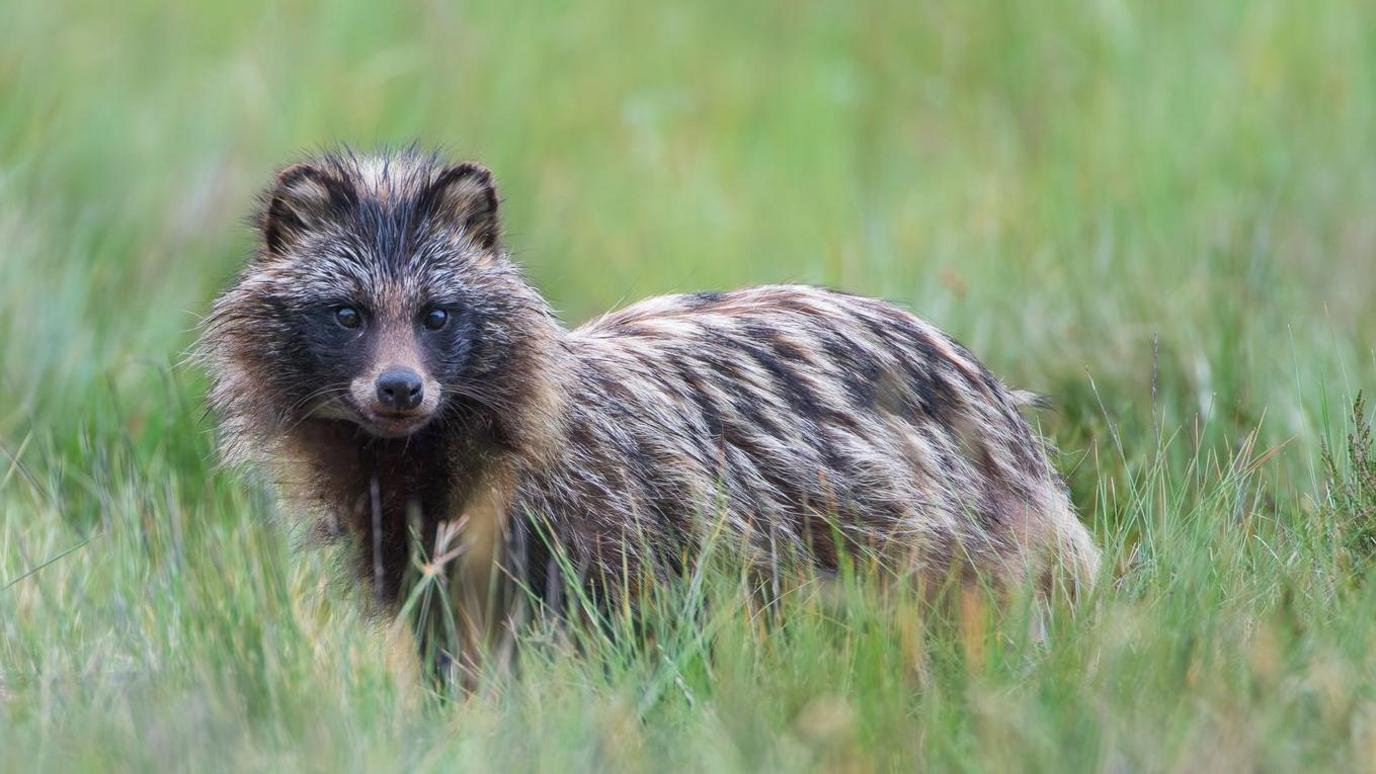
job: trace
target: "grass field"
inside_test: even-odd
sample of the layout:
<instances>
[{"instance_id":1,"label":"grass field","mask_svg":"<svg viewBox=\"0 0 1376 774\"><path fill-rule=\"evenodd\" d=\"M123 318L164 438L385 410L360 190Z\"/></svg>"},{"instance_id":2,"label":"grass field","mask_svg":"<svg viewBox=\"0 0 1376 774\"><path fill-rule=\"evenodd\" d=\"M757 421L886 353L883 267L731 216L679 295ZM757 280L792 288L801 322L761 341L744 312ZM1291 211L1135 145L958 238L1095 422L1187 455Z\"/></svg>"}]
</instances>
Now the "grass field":
<instances>
[{"instance_id":1,"label":"grass field","mask_svg":"<svg viewBox=\"0 0 1376 774\"><path fill-rule=\"evenodd\" d=\"M583 770L587 769L1102 770L1370 769L1376 759L1376 459L1352 403L1376 382L1376 6L1368 3L1067 1L660 3L185 3L16 0L0 20L0 770ZM816 282L897 300L950 331L1012 384L1051 395L1057 407L1038 416L1111 573L1078 611L1056 610L1043 643L1028 639L1025 616L968 603L950 615L846 586L834 597L798 594L777 626L762 626L721 578L666 596L656 643L588 643L581 654L536 631L519 677L462 700L438 701L407 667L410 654L386 626L366 619L323 549L305 549L260 483L214 466L202 375L178 364L209 301L251 249L241 217L273 169L301 150L343 141L365 147L415 139L486 161L503 187L510 245L570 323L650 293L782 281Z\"/></svg>"}]
</instances>

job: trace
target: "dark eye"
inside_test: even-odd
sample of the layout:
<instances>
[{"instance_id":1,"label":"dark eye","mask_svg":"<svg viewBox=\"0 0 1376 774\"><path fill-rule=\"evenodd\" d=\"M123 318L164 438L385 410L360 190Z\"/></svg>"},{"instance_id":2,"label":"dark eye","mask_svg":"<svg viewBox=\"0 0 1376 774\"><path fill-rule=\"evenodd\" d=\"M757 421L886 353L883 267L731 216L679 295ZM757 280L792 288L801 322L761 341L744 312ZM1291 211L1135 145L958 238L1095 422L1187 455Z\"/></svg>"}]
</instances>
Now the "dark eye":
<instances>
[{"instance_id":1,"label":"dark eye","mask_svg":"<svg viewBox=\"0 0 1376 774\"><path fill-rule=\"evenodd\" d=\"M448 312L442 309L435 308L428 311L423 318L422 323L426 329L433 331L437 331L445 327L449 318Z\"/></svg>"},{"instance_id":2,"label":"dark eye","mask_svg":"<svg viewBox=\"0 0 1376 774\"><path fill-rule=\"evenodd\" d=\"M356 309L346 306L340 306L335 309L334 316L337 323L341 326L347 329L357 329L361 324L362 320L361 315Z\"/></svg>"}]
</instances>

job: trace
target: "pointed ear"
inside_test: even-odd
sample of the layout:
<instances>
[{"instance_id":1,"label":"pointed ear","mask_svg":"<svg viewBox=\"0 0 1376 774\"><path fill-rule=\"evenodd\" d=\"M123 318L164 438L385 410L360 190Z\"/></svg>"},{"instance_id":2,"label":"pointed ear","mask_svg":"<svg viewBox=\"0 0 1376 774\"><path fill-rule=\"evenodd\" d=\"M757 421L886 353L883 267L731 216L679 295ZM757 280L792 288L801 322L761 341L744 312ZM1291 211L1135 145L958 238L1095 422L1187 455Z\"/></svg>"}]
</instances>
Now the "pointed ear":
<instances>
[{"instance_id":1,"label":"pointed ear","mask_svg":"<svg viewBox=\"0 0 1376 774\"><path fill-rule=\"evenodd\" d=\"M297 163L282 169L277 175L273 185L263 196L265 203L260 220L260 228L265 245L271 253L280 254L288 249L305 234L343 211L351 198L346 184L311 163Z\"/></svg>"},{"instance_id":2,"label":"pointed ear","mask_svg":"<svg viewBox=\"0 0 1376 774\"><path fill-rule=\"evenodd\" d=\"M432 216L449 225L456 226L464 231L474 244L483 249L492 249L498 244L501 227L498 212L498 196L491 171L476 163L464 162L444 169L431 184L425 194L425 210Z\"/></svg>"}]
</instances>

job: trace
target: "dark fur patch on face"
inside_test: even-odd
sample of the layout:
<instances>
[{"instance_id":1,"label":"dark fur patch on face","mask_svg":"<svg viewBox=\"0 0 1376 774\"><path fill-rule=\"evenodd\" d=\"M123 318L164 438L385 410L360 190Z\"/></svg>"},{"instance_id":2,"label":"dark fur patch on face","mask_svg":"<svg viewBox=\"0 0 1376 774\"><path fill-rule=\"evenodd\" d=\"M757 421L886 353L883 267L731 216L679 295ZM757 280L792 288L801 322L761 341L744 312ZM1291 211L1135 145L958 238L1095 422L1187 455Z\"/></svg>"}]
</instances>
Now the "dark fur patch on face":
<instances>
[{"instance_id":1,"label":"dark fur patch on face","mask_svg":"<svg viewBox=\"0 0 1376 774\"><path fill-rule=\"evenodd\" d=\"M259 251L234 287L218 300L207 327L206 343L236 375L235 392L253 391L252 402L288 424L313 416L355 421L366 428L379 428L376 379L391 367L405 368L421 375L426 401L416 410L442 417L454 401L487 406L496 411L516 402L498 376L515 380L518 369L504 366L523 340L551 325L548 313L500 250L498 196L491 172L474 163L447 164L434 155L412 151L363 157L344 150L283 168L263 195L255 222L262 237ZM226 394L225 402L245 403L250 399ZM405 432L405 425L385 433Z\"/></svg>"}]
</instances>

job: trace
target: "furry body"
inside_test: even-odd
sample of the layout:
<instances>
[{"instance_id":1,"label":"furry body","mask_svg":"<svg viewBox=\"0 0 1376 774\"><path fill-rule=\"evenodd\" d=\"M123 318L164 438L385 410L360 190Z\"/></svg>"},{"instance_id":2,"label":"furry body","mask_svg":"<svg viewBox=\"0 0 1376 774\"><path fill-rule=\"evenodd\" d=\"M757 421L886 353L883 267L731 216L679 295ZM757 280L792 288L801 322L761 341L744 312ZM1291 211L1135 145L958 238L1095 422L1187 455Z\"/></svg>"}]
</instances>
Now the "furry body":
<instances>
[{"instance_id":1,"label":"furry body","mask_svg":"<svg viewBox=\"0 0 1376 774\"><path fill-rule=\"evenodd\" d=\"M556 546L600 599L616 594L631 579L669 575L718 532L762 568L788 554L831 571L844 551L871 552L899 571L935 578L978 571L1002 583L1016 583L1059 562L1082 582L1095 574L1099 552L1075 515L1039 439L1017 412L1018 398L944 332L885 302L810 287L780 286L650 299L568 331L497 244L496 193L487 170L410 153L383 157L327 156L280 172L257 217L264 244L236 283L216 301L202 345L227 458L260 463L273 472L289 509L314 515L323 532L356 538L358 575L387 603L398 603L415 553L432 558L456 544L446 568L463 616L490 627L494 576L548 600L561 581L549 554ZM399 419L368 407L370 381L383 366L404 361L425 378L427 407ZM366 317L357 330L342 331L325 319L346 302ZM442 307L453 322L433 333L414 322Z\"/></svg>"}]
</instances>

